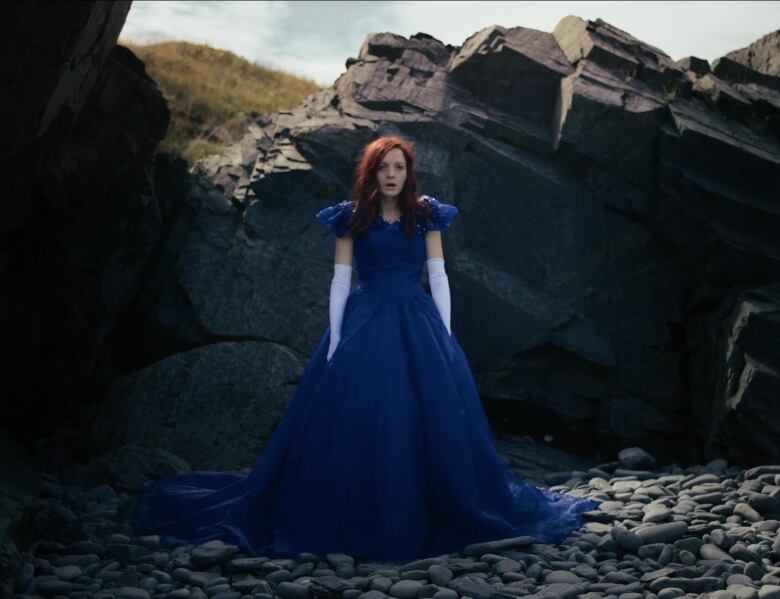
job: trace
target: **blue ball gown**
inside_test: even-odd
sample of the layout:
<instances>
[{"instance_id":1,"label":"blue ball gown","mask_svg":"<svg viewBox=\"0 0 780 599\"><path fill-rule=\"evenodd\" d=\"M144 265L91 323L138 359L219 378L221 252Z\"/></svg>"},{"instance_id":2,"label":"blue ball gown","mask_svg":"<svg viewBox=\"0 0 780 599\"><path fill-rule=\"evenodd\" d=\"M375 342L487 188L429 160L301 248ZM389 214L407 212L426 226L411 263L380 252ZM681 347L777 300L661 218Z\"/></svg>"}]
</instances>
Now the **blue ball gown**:
<instances>
[{"instance_id":1,"label":"blue ball gown","mask_svg":"<svg viewBox=\"0 0 780 599\"><path fill-rule=\"evenodd\" d=\"M132 521L137 535L159 534L164 545L199 544L216 538L231 543L253 556L296 557L299 552L344 552L358 559L405 561L457 552L472 543L530 534L540 543L557 544L585 522L583 512L598 508L596 500L548 491L520 480L500 458L466 357L454 334L450 336L432 298L420 282L426 257L424 238L427 229L445 231L459 210L424 194L433 214L431 222L418 215L414 238L405 240L402 218L390 224L379 215L368 233L353 238L358 286L347 297L339 343L330 361L326 360L330 337L329 326L321 337L281 421L248 475L204 471L172 475L143 485ZM355 202L346 201L324 208L314 217L334 235L344 235Z\"/></svg>"}]
</instances>

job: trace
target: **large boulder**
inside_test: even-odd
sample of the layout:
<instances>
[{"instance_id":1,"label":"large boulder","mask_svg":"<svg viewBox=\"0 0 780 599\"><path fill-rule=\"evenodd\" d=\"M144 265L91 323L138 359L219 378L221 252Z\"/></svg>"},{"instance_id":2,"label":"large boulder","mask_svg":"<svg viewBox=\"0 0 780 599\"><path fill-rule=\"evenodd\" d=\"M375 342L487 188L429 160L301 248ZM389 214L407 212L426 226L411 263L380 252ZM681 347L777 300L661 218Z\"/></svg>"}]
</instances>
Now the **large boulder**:
<instances>
[{"instance_id":1,"label":"large boulder","mask_svg":"<svg viewBox=\"0 0 780 599\"><path fill-rule=\"evenodd\" d=\"M303 369L301 357L273 342L244 342L217 343L176 354L114 381L93 423L91 435L103 448L119 447L129 444L166 451L182 458L195 470L238 470L253 464L281 419Z\"/></svg>"},{"instance_id":2,"label":"large boulder","mask_svg":"<svg viewBox=\"0 0 780 599\"><path fill-rule=\"evenodd\" d=\"M370 35L333 86L315 93L295 109L258 118L245 137L222 155L207 157L193 168L195 180L164 260L149 279L160 283L140 292L146 300L131 345L138 348L185 347L221 339L271 339L306 357L327 323L327 284L331 273L332 241L312 217L318 208L346 197L354 161L362 145L381 133L399 133L415 141L422 184L427 193L458 206L460 213L444 240L453 299L453 323L486 400L511 404L527 431L587 439L606 455L627 444L645 446L659 456L701 459L720 420L702 406L697 394L709 396L709 405L727 400L715 390L723 359L702 349L735 305L735 291L780 281L779 148L776 132L759 118L768 104L695 56L674 62L667 54L600 20L565 17L552 32L493 26L477 32L456 49L422 33L408 38L386 33ZM750 87L763 98L773 90L774 75L754 74ZM699 388L689 386L696 372Z\"/></svg>"},{"instance_id":3,"label":"large boulder","mask_svg":"<svg viewBox=\"0 0 780 599\"><path fill-rule=\"evenodd\" d=\"M131 304L161 233L162 219L151 177L151 156L166 130L170 116L165 100L143 65L128 49L115 45L131 3L34 3L10 3L2 7L6 51L2 76L2 107L0 122L4 141L0 154L0 174L6 192L0 210L0 320L4 349L0 367L0 387L4 390L3 421L19 438L31 443L73 417L79 407L100 397L106 381L115 376L107 346L119 316Z\"/></svg>"},{"instance_id":4,"label":"large boulder","mask_svg":"<svg viewBox=\"0 0 780 599\"><path fill-rule=\"evenodd\" d=\"M708 404L697 407L707 414L711 429L708 440L712 454L733 455L741 462L779 463L780 459L780 419L777 414L780 407L780 347L777 342L780 337L780 282L760 288L744 290L738 294L732 311L725 320L714 345L717 349L718 364L716 393L708 398Z\"/></svg>"},{"instance_id":5,"label":"large boulder","mask_svg":"<svg viewBox=\"0 0 780 599\"><path fill-rule=\"evenodd\" d=\"M780 76L780 28L763 36L747 46L733 51L726 54L725 57L749 67L753 72L761 74L776 76Z\"/></svg>"},{"instance_id":6,"label":"large boulder","mask_svg":"<svg viewBox=\"0 0 780 599\"><path fill-rule=\"evenodd\" d=\"M10 596L9 580L20 560L19 549L26 549L40 532L41 521L27 522L24 516L33 506L39 487L38 471L50 461L39 455L37 441L46 433L55 433L75 404L95 395L95 381L106 377L106 343L119 313L130 303L159 232L159 216L147 171L151 153L166 130L169 113L155 83L146 75L143 64L116 42L130 7L130 2L15 3L0 6L3 36L3 67L0 73L0 175L4 191L0 214L0 314L2 415L0 433L0 579L0 595Z\"/></svg>"}]
</instances>

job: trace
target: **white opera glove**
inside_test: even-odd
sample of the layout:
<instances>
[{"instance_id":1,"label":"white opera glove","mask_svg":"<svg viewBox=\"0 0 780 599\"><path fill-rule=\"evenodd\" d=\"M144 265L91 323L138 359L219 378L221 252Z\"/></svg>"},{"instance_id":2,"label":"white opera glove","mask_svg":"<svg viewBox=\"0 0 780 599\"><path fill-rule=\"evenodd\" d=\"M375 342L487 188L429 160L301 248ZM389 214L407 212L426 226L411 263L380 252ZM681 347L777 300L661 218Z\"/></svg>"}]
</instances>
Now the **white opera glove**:
<instances>
[{"instance_id":1,"label":"white opera glove","mask_svg":"<svg viewBox=\"0 0 780 599\"><path fill-rule=\"evenodd\" d=\"M448 278L444 266L444 258L431 258L426 261L428 273L428 279L432 297L449 334L451 335L450 314L451 308L450 287L449 289Z\"/></svg>"},{"instance_id":2,"label":"white opera glove","mask_svg":"<svg viewBox=\"0 0 780 599\"><path fill-rule=\"evenodd\" d=\"M340 340L343 317L347 298L351 289L352 269L352 265L335 263L334 266L334 275L331 283L330 292L329 308L330 328L330 343L326 361L329 361L337 346Z\"/></svg>"}]
</instances>

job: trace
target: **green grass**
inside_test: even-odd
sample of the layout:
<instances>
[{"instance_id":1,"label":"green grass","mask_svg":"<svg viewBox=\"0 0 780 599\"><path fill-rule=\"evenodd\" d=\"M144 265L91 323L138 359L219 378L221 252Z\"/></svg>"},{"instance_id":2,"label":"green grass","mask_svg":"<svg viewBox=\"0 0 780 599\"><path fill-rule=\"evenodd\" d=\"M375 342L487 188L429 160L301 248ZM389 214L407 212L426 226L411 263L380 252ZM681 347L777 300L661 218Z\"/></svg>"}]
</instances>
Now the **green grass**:
<instances>
[{"instance_id":1,"label":"green grass","mask_svg":"<svg viewBox=\"0 0 780 599\"><path fill-rule=\"evenodd\" d=\"M156 150L169 152L183 156L190 164L208 154L218 153L242 136L248 123L256 115L294 108L307 96L318 90L321 86L312 80L265 67L242 58L230 52L205 45L186 42L163 42L143 45L123 41L124 46L130 49L145 63L148 74L155 80L166 98L171 112L171 122L166 135Z\"/></svg>"}]
</instances>

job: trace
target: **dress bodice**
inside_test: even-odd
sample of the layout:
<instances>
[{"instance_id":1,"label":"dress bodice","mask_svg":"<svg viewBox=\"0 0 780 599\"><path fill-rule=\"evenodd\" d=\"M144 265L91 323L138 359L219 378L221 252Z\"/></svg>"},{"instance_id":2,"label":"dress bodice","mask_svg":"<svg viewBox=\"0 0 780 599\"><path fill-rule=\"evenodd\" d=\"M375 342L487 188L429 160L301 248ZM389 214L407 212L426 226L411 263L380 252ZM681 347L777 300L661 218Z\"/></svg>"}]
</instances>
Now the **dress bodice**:
<instances>
[{"instance_id":1,"label":"dress bodice","mask_svg":"<svg viewBox=\"0 0 780 599\"><path fill-rule=\"evenodd\" d=\"M408 240L405 235L405 221L403 216L392 222L385 221L380 215L375 218L368 232L353 236L354 255L357 274L357 293L366 292L378 293L385 296L403 296L422 290L420 282L426 257L425 234L430 230L444 231L449 227L458 211L457 207L443 203L428 195L423 195L422 199L431 209L430 221L420 214L414 214L417 220L414 234ZM342 237L347 231L349 220L357 204L350 199L320 210L315 216L318 221L326 225L331 233Z\"/></svg>"}]
</instances>

